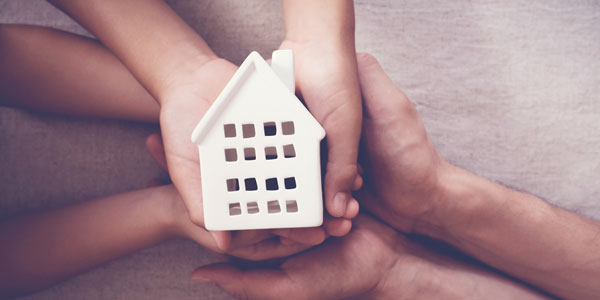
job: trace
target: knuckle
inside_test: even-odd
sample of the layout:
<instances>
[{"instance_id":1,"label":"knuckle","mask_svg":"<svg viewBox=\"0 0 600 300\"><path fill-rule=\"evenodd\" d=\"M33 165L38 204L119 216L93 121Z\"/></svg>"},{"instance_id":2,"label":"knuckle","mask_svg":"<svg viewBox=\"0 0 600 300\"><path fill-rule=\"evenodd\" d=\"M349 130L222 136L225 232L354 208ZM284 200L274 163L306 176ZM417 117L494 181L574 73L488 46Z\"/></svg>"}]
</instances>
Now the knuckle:
<instances>
[{"instance_id":1,"label":"knuckle","mask_svg":"<svg viewBox=\"0 0 600 300\"><path fill-rule=\"evenodd\" d=\"M377 65L379 64L377 60L372 54L368 53L357 53L357 62L360 68L361 67L365 67L373 65Z\"/></svg>"}]
</instances>

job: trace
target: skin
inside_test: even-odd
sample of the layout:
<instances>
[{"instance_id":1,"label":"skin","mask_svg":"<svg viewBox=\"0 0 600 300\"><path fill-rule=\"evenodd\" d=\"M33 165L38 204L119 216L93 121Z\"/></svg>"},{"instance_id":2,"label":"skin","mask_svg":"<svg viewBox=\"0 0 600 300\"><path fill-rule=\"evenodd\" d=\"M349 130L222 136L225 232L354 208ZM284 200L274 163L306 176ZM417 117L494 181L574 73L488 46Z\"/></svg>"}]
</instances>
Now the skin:
<instances>
[{"instance_id":1,"label":"skin","mask_svg":"<svg viewBox=\"0 0 600 300\"><path fill-rule=\"evenodd\" d=\"M167 185L139 190L83 202L79 204L57 209L18 216L0 222L0 261L0 298L7 298L21 296L40 290L91 268L140 249L146 248L173 238L186 238L205 245L207 239L211 239L210 233L193 224L188 216L186 208L177 191L172 185ZM236 238L232 253L239 257L252 260L259 260L276 257L283 257L307 249L313 245L307 243L303 244L294 241L298 236L289 235L288 243L282 244L277 240L240 233ZM310 240L311 233L303 241L316 244L323 240ZM219 250L214 246L212 250Z\"/></svg>"},{"instance_id":2,"label":"skin","mask_svg":"<svg viewBox=\"0 0 600 300\"><path fill-rule=\"evenodd\" d=\"M486 270L450 259L408 240L400 233L367 215L361 214L355 220L353 230L343 238L331 239L322 245L300 255L289 258L276 268L241 270L232 264L224 263L209 265L196 270L193 274L193 278L201 282L214 282L237 299L392 299L396 300L407 299L547 299L546 297L519 284Z\"/></svg>"},{"instance_id":3,"label":"skin","mask_svg":"<svg viewBox=\"0 0 600 300\"><path fill-rule=\"evenodd\" d=\"M42 27L21 25L0 25L0 61L4 67L0 69L0 100L6 105L65 114L124 119L136 121L157 122L159 118L159 106L151 95L138 82L118 59L99 43L90 39L61 31ZM211 235L200 243L211 249L236 255L237 245L243 244L250 240L259 241L268 239L272 242L279 242L277 236L304 244L309 244L327 237L322 227L304 229L245 231L241 233L232 233L241 241L231 240L228 249L218 247ZM56 70L60 70L61 76L56 76Z\"/></svg>"},{"instance_id":4,"label":"skin","mask_svg":"<svg viewBox=\"0 0 600 300\"><path fill-rule=\"evenodd\" d=\"M0 298L25 294L43 288L112 259L171 238L188 238L212 250L251 260L259 260L290 255L322 242L326 236L323 228L245 231L232 233L233 238L227 251L219 248L211 234L203 228L191 222L185 204L175 189L171 186L132 192L90 201L82 204L49 211L18 216L0 222L0 266ZM151 122L158 121L159 106L114 55L95 41L56 30L32 26L12 25L0 25L0 61L4 67L0 69L0 97L7 105L60 113ZM162 157L162 165L167 168L161 141L157 139ZM155 149L153 140L149 139L147 144L150 149ZM61 243L67 235L70 243ZM55 76L58 68L62 76ZM40 255L40 249L44 249L44 255Z\"/></svg>"},{"instance_id":5,"label":"skin","mask_svg":"<svg viewBox=\"0 0 600 300\"><path fill-rule=\"evenodd\" d=\"M536 197L509 189L451 165L443 160L434 149L414 106L386 75L374 58L364 54L359 60L360 83L365 105L363 129L367 188L374 193L375 198L361 201L362 205L394 228L402 231L427 235L447 242L480 260L494 267L562 298L571 299L595 299L600 293L600 287L597 280L600 276L600 223L553 206Z\"/></svg>"},{"instance_id":6,"label":"skin","mask_svg":"<svg viewBox=\"0 0 600 300\"><path fill-rule=\"evenodd\" d=\"M190 133L236 70L234 65L216 56L202 38L198 35L163 2L158 0L107 1L97 0L83 2L74 0L52 0L51 3L68 14L96 36L126 67L160 104L160 122L169 171L174 184L180 192L186 204L192 221L199 226L203 226L202 192L197 147L189 141ZM325 189L332 190L327 186L344 188L341 202L351 203L338 205L347 207L342 217L352 218L358 211L358 205L348 197L356 176L348 175L353 172L336 173L327 171L332 174L341 174L343 180L326 180ZM350 229L350 221L344 219L337 221L330 220L324 225L331 235L345 235ZM224 250L228 249L231 243L231 234L227 232L212 232L218 247ZM324 106L315 106L314 114L325 116L330 113L319 113L319 110L331 109ZM345 162L333 165L346 168L348 159L344 158ZM326 197L326 203L333 202L333 197ZM336 216L340 214L332 209L329 214ZM354 130L354 138L358 140L358 130ZM328 193L335 195L339 192L333 191ZM336 206L326 204L328 209ZM326 99L332 98L326 95Z\"/></svg>"},{"instance_id":7,"label":"skin","mask_svg":"<svg viewBox=\"0 0 600 300\"><path fill-rule=\"evenodd\" d=\"M450 165L438 156L430 141L414 106L394 84L371 55L358 55L360 85L364 100L363 155L360 160L365 167L365 186L358 196L360 204L395 230L426 235L445 241L486 263L550 293L566 299L594 299L599 293L597 281L600 276L599 223L552 206L534 197L505 188ZM346 238L328 243L312 251L289 259L277 269L240 269L232 264L210 265L197 270L193 275L201 281L213 281L236 297L244 299L277 299L286 294L299 299L335 299L356 297L362 299L385 299L420 298L447 299L460 298L521 299L527 296L513 294L498 281L472 269L466 272L468 280L462 281L463 274L456 266L444 271L445 262L426 254L435 264L423 263L417 255L399 255L406 258L393 262L397 256L390 249L403 249L386 240L386 231L378 227L370 240L361 242L354 239L354 234L364 235L358 218L353 232ZM328 248L339 248L331 251L336 256L328 255ZM450 277L442 279L436 276L444 273ZM390 265L399 267L388 272ZM415 253L427 253L418 249Z\"/></svg>"},{"instance_id":8,"label":"skin","mask_svg":"<svg viewBox=\"0 0 600 300\"><path fill-rule=\"evenodd\" d=\"M327 131L327 161L324 185L326 210L334 217L350 219L358 213L358 204L352 196L352 191L360 188L362 181L357 172L357 158L361 127L362 106L358 81L354 35L354 16L353 1L330 1L314 0L302 1L284 0L283 6L286 28L286 37L279 49L293 49L295 57L295 68L297 88L309 109ZM341 225L349 228L351 222L338 219Z\"/></svg>"}]
</instances>

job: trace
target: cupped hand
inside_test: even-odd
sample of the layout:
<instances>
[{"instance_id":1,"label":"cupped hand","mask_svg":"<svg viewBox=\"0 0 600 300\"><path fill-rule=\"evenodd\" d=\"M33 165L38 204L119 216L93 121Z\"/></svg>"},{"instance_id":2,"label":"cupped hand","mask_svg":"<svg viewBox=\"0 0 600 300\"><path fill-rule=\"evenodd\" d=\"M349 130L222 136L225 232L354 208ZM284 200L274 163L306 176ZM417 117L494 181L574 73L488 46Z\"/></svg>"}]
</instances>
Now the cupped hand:
<instances>
[{"instance_id":1,"label":"cupped hand","mask_svg":"<svg viewBox=\"0 0 600 300\"><path fill-rule=\"evenodd\" d=\"M365 188L370 190L376 196L374 201L360 201L361 205L397 229L407 232L419 231L419 226L427 226L426 220L433 214L438 203L440 191L439 182L440 175L446 164L436 152L427 134L415 107L401 90L396 87L373 56L366 54L358 54L359 79L364 104L363 127L363 136L360 161L365 170Z\"/></svg>"},{"instance_id":2,"label":"cupped hand","mask_svg":"<svg viewBox=\"0 0 600 300\"><path fill-rule=\"evenodd\" d=\"M352 196L352 191L360 188L362 181L357 171L357 158L360 136L362 107L358 82L355 53L353 43L329 42L318 40L300 41L286 40L281 45L280 49L290 49L294 51L295 65L295 76L297 90L311 112L324 128L326 132L327 152L327 160L324 186L325 203L327 211L331 217L327 223L327 229L330 234L337 236L345 235L352 228L350 219L356 216L358 212L358 203ZM353 47L345 46L347 43Z\"/></svg>"},{"instance_id":3,"label":"cupped hand","mask_svg":"<svg viewBox=\"0 0 600 300\"><path fill-rule=\"evenodd\" d=\"M232 238L227 249L220 248L211 234L202 227L192 222L185 204L179 193L174 187L171 191L171 201L168 225L170 235L173 236L192 240L214 251L223 253L249 260L260 260L284 257L300 252L323 242L327 236L322 227L267 230L248 230L231 232ZM167 163L162 139L159 134L151 134L146 141L148 151L160 167L167 171ZM166 184L157 180L154 184Z\"/></svg>"},{"instance_id":4,"label":"cupped hand","mask_svg":"<svg viewBox=\"0 0 600 300\"><path fill-rule=\"evenodd\" d=\"M410 254L417 249L401 235L389 227L362 213L355 219L353 231L341 238L331 238L321 246L288 259L276 269L268 268L243 270L230 263L222 263L205 266L195 271L192 276L196 280L214 282L236 298L241 299L345 299L351 297L362 299L402 299L387 289L392 288L399 291L409 299L412 292L416 290L421 282L420 277L427 272L420 260ZM394 282L388 284L387 280L393 278Z\"/></svg>"}]
</instances>

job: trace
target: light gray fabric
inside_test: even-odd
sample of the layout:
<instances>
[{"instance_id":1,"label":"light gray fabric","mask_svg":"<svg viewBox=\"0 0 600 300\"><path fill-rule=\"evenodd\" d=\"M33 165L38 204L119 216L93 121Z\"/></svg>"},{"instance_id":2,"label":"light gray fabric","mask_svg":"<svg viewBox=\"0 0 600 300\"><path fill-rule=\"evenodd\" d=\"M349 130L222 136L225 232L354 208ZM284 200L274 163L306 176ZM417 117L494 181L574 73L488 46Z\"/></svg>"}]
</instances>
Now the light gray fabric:
<instances>
[{"instance_id":1,"label":"light gray fabric","mask_svg":"<svg viewBox=\"0 0 600 300\"><path fill-rule=\"evenodd\" d=\"M356 2L356 36L358 50L374 53L392 78L417 105L425 124L441 155L451 162L490 179L539 196L550 202L585 215L600 219L600 42L600 1L482 1L362 1ZM156 127L118 121L85 120L0 108L0 216L36 209L53 207L141 187L152 178L162 175L144 149L143 140ZM216 256L189 242L173 241L119 259L28 298L35 299L231 299L215 287L191 282L188 278L194 267L217 260ZM176 11L205 38L218 54L239 64L251 50L256 50L268 57L284 37L280 1L183 1L168 1ZM16 1L0 0L0 22L45 25L85 34L85 30L45 2L36 0Z\"/></svg>"}]
</instances>

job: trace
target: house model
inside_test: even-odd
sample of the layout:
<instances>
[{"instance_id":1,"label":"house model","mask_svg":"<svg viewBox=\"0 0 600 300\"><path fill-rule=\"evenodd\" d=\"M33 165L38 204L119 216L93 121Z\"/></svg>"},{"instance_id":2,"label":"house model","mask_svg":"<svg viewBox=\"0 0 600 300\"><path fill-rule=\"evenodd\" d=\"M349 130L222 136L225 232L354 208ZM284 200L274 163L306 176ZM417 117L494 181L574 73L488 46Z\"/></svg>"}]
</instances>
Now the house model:
<instances>
[{"instance_id":1,"label":"house model","mask_svg":"<svg viewBox=\"0 0 600 300\"><path fill-rule=\"evenodd\" d=\"M249 55L194 130L191 140L199 146L205 227L209 230L226 230L309 227L322 225L323 213L320 163L320 142L325 136L325 131L294 94L294 63L292 50L274 51L271 66L255 51Z\"/></svg>"}]
</instances>

